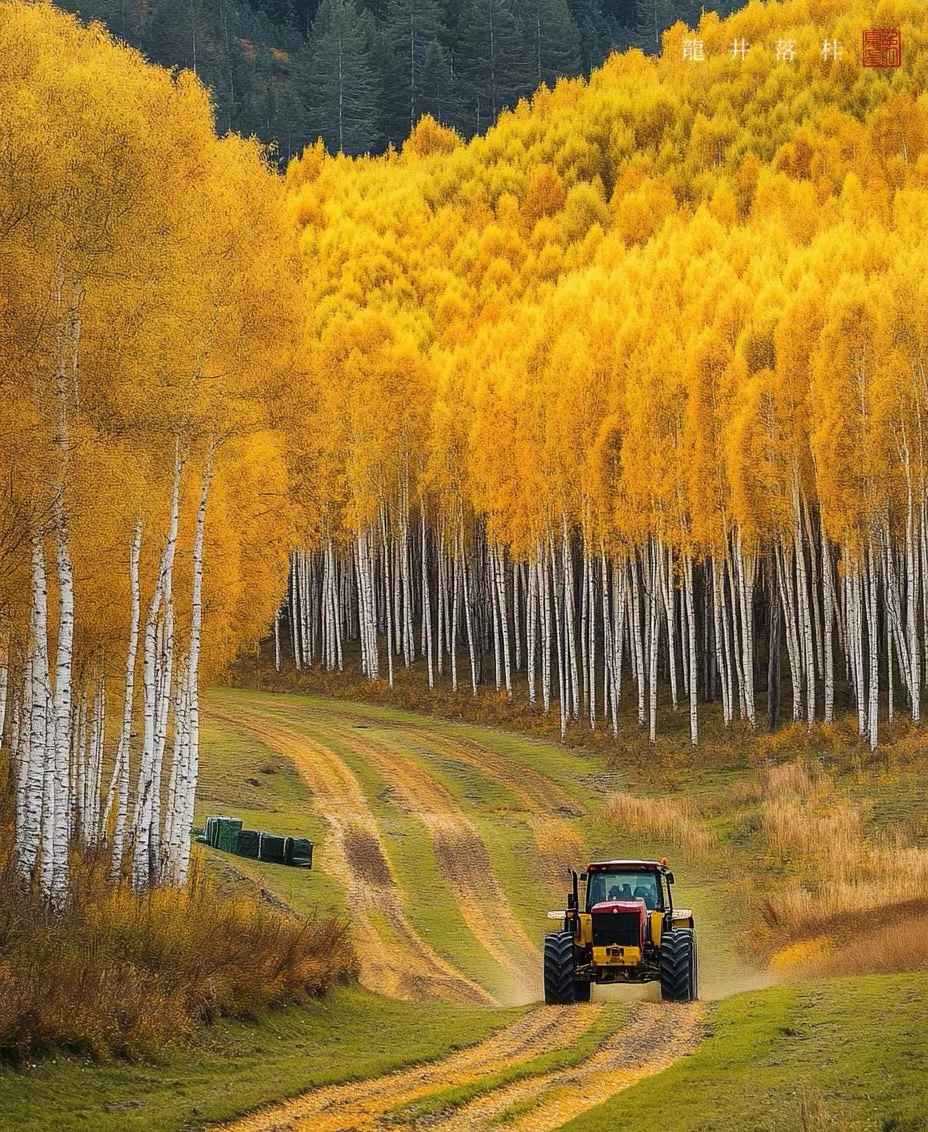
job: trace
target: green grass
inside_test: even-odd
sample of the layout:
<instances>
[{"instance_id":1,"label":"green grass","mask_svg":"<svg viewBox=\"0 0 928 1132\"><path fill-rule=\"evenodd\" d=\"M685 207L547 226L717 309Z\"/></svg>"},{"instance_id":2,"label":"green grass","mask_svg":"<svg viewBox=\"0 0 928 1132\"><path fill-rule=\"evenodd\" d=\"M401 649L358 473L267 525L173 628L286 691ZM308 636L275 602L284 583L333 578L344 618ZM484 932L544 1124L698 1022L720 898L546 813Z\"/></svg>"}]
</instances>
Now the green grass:
<instances>
[{"instance_id":1,"label":"green grass","mask_svg":"<svg viewBox=\"0 0 928 1132\"><path fill-rule=\"evenodd\" d=\"M661 1132L922 1132L928 1128L928 1036L924 1024L924 1006L928 992L928 974L844 979L814 984L782 986L731 998L714 1005L708 1038L691 1057L568 1123L564 1132L624 1132L651 1125L659 1112Z\"/></svg>"},{"instance_id":2,"label":"green grass","mask_svg":"<svg viewBox=\"0 0 928 1132\"><path fill-rule=\"evenodd\" d=\"M298 1093L318 1084L374 1076L412 1062L431 1059L480 1039L518 1015L518 1011L476 1009L392 1001L357 989L343 989L308 1007L282 1009L253 1022L223 1021L197 1034L195 1045L168 1051L158 1062L100 1063L62 1057L22 1070L0 1069L0 1130L22 1132L134 1132L178 1132ZM205 720L202 728L200 783L195 817L199 824L211 813L235 813L249 827L310 837L323 853L328 830L323 816L313 808L313 795L293 765L250 733L224 722ZM205 865L220 884L232 890L254 883L302 915L344 911L344 891L320 869L300 870L248 860L200 846ZM386 839L392 858L402 862L404 884L422 864L399 837L414 820L387 806L395 823ZM363 785L374 794L383 793L384 784L370 774ZM458 914L449 894L446 903Z\"/></svg>"},{"instance_id":3,"label":"green grass","mask_svg":"<svg viewBox=\"0 0 928 1132\"><path fill-rule=\"evenodd\" d=\"M503 995L508 985L496 964L473 936L439 870L431 843L421 824L394 800L387 781L349 745L353 723L342 718L336 726L327 715L321 728L300 712L282 710L276 699L267 704L264 698L259 702L249 699L248 707L293 730L324 742L345 762L357 779L377 821L391 869L404 895L409 922L437 952L495 995ZM366 739L370 733L360 732Z\"/></svg>"},{"instance_id":4,"label":"green grass","mask_svg":"<svg viewBox=\"0 0 928 1132\"><path fill-rule=\"evenodd\" d=\"M98 1063L60 1058L20 1071L0 1068L0 1129L18 1132L173 1132L197 1127L324 1084L376 1076L413 1062L427 1060L475 1042L518 1015L518 1010L501 1011L392 1001L355 989L342 989L311 1007L279 1009L254 1022L223 1021L201 1034L195 1048L175 1050L154 1063Z\"/></svg>"},{"instance_id":5,"label":"green grass","mask_svg":"<svg viewBox=\"0 0 928 1132\"><path fill-rule=\"evenodd\" d=\"M310 838L322 854L328 832L324 818L313 809L312 794L292 764L248 732L205 718L201 730L201 755L195 821L201 827L208 815L228 812L242 818L245 827ZM238 857L205 847L201 852L212 875L232 887L243 879L273 892L302 916L343 912L344 891L319 869L299 870Z\"/></svg>"}]
</instances>

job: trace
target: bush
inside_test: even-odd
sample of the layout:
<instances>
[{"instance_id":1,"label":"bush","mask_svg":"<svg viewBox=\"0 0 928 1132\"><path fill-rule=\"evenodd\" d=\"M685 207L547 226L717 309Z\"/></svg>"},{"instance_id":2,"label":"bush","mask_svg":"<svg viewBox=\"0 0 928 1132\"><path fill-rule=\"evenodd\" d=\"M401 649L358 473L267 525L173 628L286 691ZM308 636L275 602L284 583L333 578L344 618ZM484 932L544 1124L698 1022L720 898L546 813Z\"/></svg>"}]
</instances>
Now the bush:
<instances>
[{"instance_id":1,"label":"bush","mask_svg":"<svg viewBox=\"0 0 928 1132\"><path fill-rule=\"evenodd\" d=\"M349 981L356 975L356 960L347 935L347 924L332 918L303 922L267 906L256 896L231 898L195 868L186 889L165 887L137 895L126 882L109 880L106 858L87 857L74 868L70 901L63 914L52 916L23 886L9 858L0 862L0 1057L16 1061L58 1049L102 1057L147 1055L171 1044L219 1016L252 1016L276 1004L306 1001L325 992L333 983ZM13 840L5 828L2 842L9 846Z\"/></svg>"}]
</instances>

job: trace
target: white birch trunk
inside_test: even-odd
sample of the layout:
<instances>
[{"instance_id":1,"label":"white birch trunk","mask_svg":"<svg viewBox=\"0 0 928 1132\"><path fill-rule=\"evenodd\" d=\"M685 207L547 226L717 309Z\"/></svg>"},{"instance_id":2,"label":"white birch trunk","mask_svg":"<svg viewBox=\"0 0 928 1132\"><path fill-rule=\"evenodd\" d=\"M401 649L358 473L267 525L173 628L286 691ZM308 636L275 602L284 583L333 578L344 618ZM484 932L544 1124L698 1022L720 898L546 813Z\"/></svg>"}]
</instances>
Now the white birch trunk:
<instances>
[{"instance_id":1,"label":"white birch trunk","mask_svg":"<svg viewBox=\"0 0 928 1132\"><path fill-rule=\"evenodd\" d=\"M504 679L507 697L512 699L512 688L508 615L506 588L506 579L504 563L504 552L497 546L494 553L491 549L498 603L502 649Z\"/></svg>"},{"instance_id":2,"label":"white birch trunk","mask_svg":"<svg viewBox=\"0 0 928 1132\"><path fill-rule=\"evenodd\" d=\"M693 594L693 563L690 555L685 553L683 579L688 648L688 667L690 674L688 685L691 742L694 747L698 744L697 682L695 678L696 664L696 643Z\"/></svg>"},{"instance_id":3,"label":"white birch trunk","mask_svg":"<svg viewBox=\"0 0 928 1132\"><path fill-rule=\"evenodd\" d=\"M868 542L866 585L866 603L869 661L868 690L869 694L868 713L868 734L871 749L875 749L878 743L878 628L877 581L872 539Z\"/></svg>"},{"instance_id":4,"label":"white birch trunk","mask_svg":"<svg viewBox=\"0 0 928 1132\"><path fill-rule=\"evenodd\" d=\"M573 719L579 719L580 704L579 677L576 651L575 610L575 584L573 568L573 559L567 525L566 514L562 514L562 529L563 533L562 552L563 557L564 635L567 670L565 674L565 680L570 699L570 714Z\"/></svg>"},{"instance_id":5,"label":"white birch trunk","mask_svg":"<svg viewBox=\"0 0 928 1132\"><path fill-rule=\"evenodd\" d=\"M472 693L476 698L477 694L476 660L472 618L472 610L466 556L464 544L463 523L459 532L460 558L463 589L463 610L468 643L472 688Z\"/></svg>"},{"instance_id":6,"label":"white birch trunk","mask_svg":"<svg viewBox=\"0 0 928 1132\"><path fill-rule=\"evenodd\" d=\"M177 885L185 885L188 873L190 856L190 836L193 825L195 798L198 775L199 736L198 670L201 641L203 610L202 602L203 550L208 498L212 477L213 454L211 450L207 458L201 497L197 515L193 552L193 584L190 634L186 680L186 718L183 722L186 732L186 797L182 800L181 821L178 825L175 815L175 843L178 847L176 878Z\"/></svg>"},{"instance_id":7,"label":"white birch trunk","mask_svg":"<svg viewBox=\"0 0 928 1132\"><path fill-rule=\"evenodd\" d=\"M656 742L657 679L658 661L659 629L658 604L662 550L661 542L652 537L649 547L649 574L647 591L648 597L648 701L649 741L653 746Z\"/></svg>"},{"instance_id":8,"label":"white birch trunk","mask_svg":"<svg viewBox=\"0 0 928 1132\"><path fill-rule=\"evenodd\" d=\"M143 738L132 830L132 876L135 887L141 890L151 884L153 863L150 856L154 795L160 788L160 780L155 777L161 706L160 699L163 672L162 659L159 655L160 619L162 606L169 608L171 596L168 581L172 571L177 535L180 481L182 466L179 442L176 446L168 539L162 554L158 578L146 621L143 655L143 693L144 697Z\"/></svg>"},{"instance_id":9,"label":"white birch trunk","mask_svg":"<svg viewBox=\"0 0 928 1132\"><path fill-rule=\"evenodd\" d=\"M659 575L661 596L666 620L668 647L668 660L672 706L674 711L678 709L678 694L675 641L676 630L675 623L675 601L673 585L672 548L668 547L664 556L663 546L660 561Z\"/></svg>"},{"instance_id":10,"label":"white birch trunk","mask_svg":"<svg viewBox=\"0 0 928 1132\"><path fill-rule=\"evenodd\" d=\"M18 810L20 819L17 830L17 859L19 870L26 881L31 883L39 864L44 820L48 802L45 796L49 686L47 639L47 583L41 539L36 536L32 541L32 579L31 654L24 675L23 701L24 707L24 734L21 741L24 752L21 761L21 800Z\"/></svg>"},{"instance_id":11,"label":"white birch trunk","mask_svg":"<svg viewBox=\"0 0 928 1132\"><path fill-rule=\"evenodd\" d=\"M452 680L452 690L456 693L458 686L457 661L456 651L457 647L457 636L458 616L461 594L461 566L458 556L454 555L452 562L452 593L450 639L450 646L449 650Z\"/></svg>"},{"instance_id":12,"label":"white birch trunk","mask_svg":"<svg viewBox=\"0 0 928 1132\"><path fill-rule=\"evenodd\" d=\"M546 714L550 712L551 702L552 676L551 672L552 640L552 570L548 570L548 554L544 543L540 542L537 559L540 625L542 637L541 661L542 702Z\"/></svg>"},{"instance_id":13,"label":"white birch trunk","mask_svg":"<svg viewBox=\"0 0 928 1132\"><path fill-rule=\"evenodd\" d=\"M556 576L556 560L552 541L549 548L552 577L553 616L553 629L557 649L560 728L561 739L565 738L568 716L567 693L568 678L565 670L565 643L562 627L561 608L566 598L563 592L563 581Z\"/></svg>"},{"instance_id":14,"label":"white birch trunk","mask_svg":"<svg viewBox=\"0 0 928 1132\"><path fill-rule=\"evenodd\" d=\"M918 724L920 720L921 676L921 656L919 646L917 623L917 612L920 590L919 563L915 547L914 516L911 487L909 485L908 494L906 541L906 603L909 662L912 685L911 690L911 713L913 722Z\"/></svg>"},{"instance_id":15,"label":"white birch trunk","mask_svg":"<svg viewBox=\"0 0 928 1132\"><path fill-rule=\"evenodd\" d=\"M526 666L529 703L534 706L537 701L536 676L536 664L538 629L538 605L537 558L530 558L527 570L526 636Z\"/></svg>"},{"instance_id":16,"label":"white birch trunk","mask_svg":"<svg viewBox=\"0 0 928 1132\"><path fill-rule=\"evenodd\" d=\"M723 565L716 556L712 557L714 640L717 668L721 690L723 710L723 719L725 726L729 726L733 718L731 676L727 643L723 621L725 616L724 609L724 574Z\"/></svg>"},{"instance_id":17,"label":"white birch trunk","mask_svg":"<svg viewBox=\"0 0 928 1132\"><path fill-rule=\"evenodd\" d=\"M438 639L437 640L437 670L439 675L443 675L444 655L446 647L446 638L450 638L450 626L445 624L446 610L446 604L444 595L446 584L446 556L444 546L444 522L442 521L439 533L436 569L437 590L436 594Z\"/></svg>"},{"instance_id":18,"label":"white birch trunk","mask_svg":"<svg viewBox=\"0 0 928 1132\"><path fill-rule=\"evenodd\" d=\"M822 563L821 568L823 583L823 605L824 637L823 660L824 688L824 719L827 724L834 721L834 657L833 634L835 615L835 606L833 568L827 539L823 531L821 542Z\"/></svg>"},{"instance_id":19,"label":"white birch trunk","mask_svg":"<svg viewBox=\"0 0 928 1132\"><path fill-rule=\"evenodd\" d=\"M520 613L520 594L521 564L514 562L512 566L513 592L513 623L515 658L515 672L521 671L521 636Z\"/></svg>"},{"instance_id":20,"label":"white birch trunk","mask_svg":"<svg viewBox=\"0 0 928 1132\"><path fill-rule=\"evenodd\" d=\"M424 505L420 504L421 556L421 591L422 613L422 650L426 658L428 686L431 690L434 686L433 653L431 615L431 600L428 573L427 536ZM452 682L456 691L456 675Z\"/></svg>"},{"instance_id":21,"label":"white birch trunk","mask_svg":"<svg viewBox=\"0 0 928 1132\"><path fill-rule=\"evenodd\" d=\"M630 561L631 579L632 577L631 595L632 615L630 629L633 639L633 657L638 696L638 727L644 727L646 718L645 689L646 682L644 664L642 633L642 614L639 587L639 563L643 561L643 557L636 548L634 556Z\"/></svg>"},{"instance_id":22,"label":"white birch trunk","mask_svg":"<svg viewBox=\"0 0 928 1132\"><path fill-rule=\"evenodd\" d=\"M780 567L780 591L784 620L784 624L792 687L793 707L793 720L800 720L802 712L802 679L800 645L796 630L794 617L796 606L792 567L786 563L782 546L778 543L777 549ZM792 552L795 557L795 545Z\"/></svg>"},{"instance_id":23,"label":"white birch trunk","mask_svg":"<svg viewBox=\"0 0 928 1132\"><path fill-rule=\"evenodd\" d=\"M753 623L753 586L755 565L753 556L745 556L742 549L740 528L736 527L735 542L742 628L741 633L743 655L742 672L745 712L752 731L756 728L756 718L754 696Z\"/></svg>"},{"instance_id":24,"label":"white birch trunk","mask_svg":"<svg viewBox=\"0 0 928 1132\"><path fill-rule=\"evenodd\" d=\"M131 611L129 643L127 652L123 717L121 729L103 823L103 832L105 837L109 828L111 811L115 803L116 815L112 838L111 870L113 875L119 875L122 865L129 795L131 730L133 717L135 672L139 634L140 608L139 565L142 531L142 523L139 517L136 524L130 555L130 577Z\"/></svg>"}]
</instances>

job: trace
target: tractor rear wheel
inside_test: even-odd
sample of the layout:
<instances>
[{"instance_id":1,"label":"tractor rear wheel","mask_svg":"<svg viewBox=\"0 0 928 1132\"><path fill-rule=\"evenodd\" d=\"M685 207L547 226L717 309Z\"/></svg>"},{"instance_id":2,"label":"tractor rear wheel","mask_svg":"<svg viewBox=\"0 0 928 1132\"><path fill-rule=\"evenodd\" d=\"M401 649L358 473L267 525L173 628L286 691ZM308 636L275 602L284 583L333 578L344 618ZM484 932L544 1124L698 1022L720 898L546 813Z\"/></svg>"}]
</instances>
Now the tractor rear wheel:
<instances>
[{"instance_id":1,"label":"tractor rear wheel","mask_svg":"<svg viewBox=\"0 0 928 1132\"><path fill-rule=\"evenodd\" d=\"M696 1000L698 991L696 941L693 931L686 929L676 929L663 933L661 940L660 974L661 996L663 1001L687 1002Z\"/></svg>"},{"instance_id":2,"label":"tractor rear wheel","mask_svg":"<svg viewBox=\"0 0 928 1132\"><path fill-rule=\"evenodd\" d=\"M546 935L544 945L544 987L545 1003L549 1005L570 1005L580 1000L577 991L578 986L574 978L574 948L573 937L570 932L559 932Z\"/></svg>"}]
</instances>

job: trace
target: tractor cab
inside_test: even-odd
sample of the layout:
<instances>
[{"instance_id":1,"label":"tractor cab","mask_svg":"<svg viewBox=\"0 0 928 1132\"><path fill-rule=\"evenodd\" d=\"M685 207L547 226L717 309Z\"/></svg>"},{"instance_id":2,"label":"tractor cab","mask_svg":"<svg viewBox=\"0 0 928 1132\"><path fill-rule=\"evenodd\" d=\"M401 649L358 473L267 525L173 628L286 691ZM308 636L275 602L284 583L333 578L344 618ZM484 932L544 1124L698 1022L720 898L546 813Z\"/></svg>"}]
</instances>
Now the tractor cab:
<instances>
[{"instance_id":1,"label":"tractor cab","mask_svg":"<svg viewBox=\"0 0 928 1132\"><path fill-rule=\"evenodd\" d=\"M643 900L648 911L662 910L669 904L669 888L665 890L665 879L658 867L648 867L643 864L615 862L587 866L586 911L592 912L594 906L603 902L616 900L626 902Z\"/></svg>"}]
</instances>

